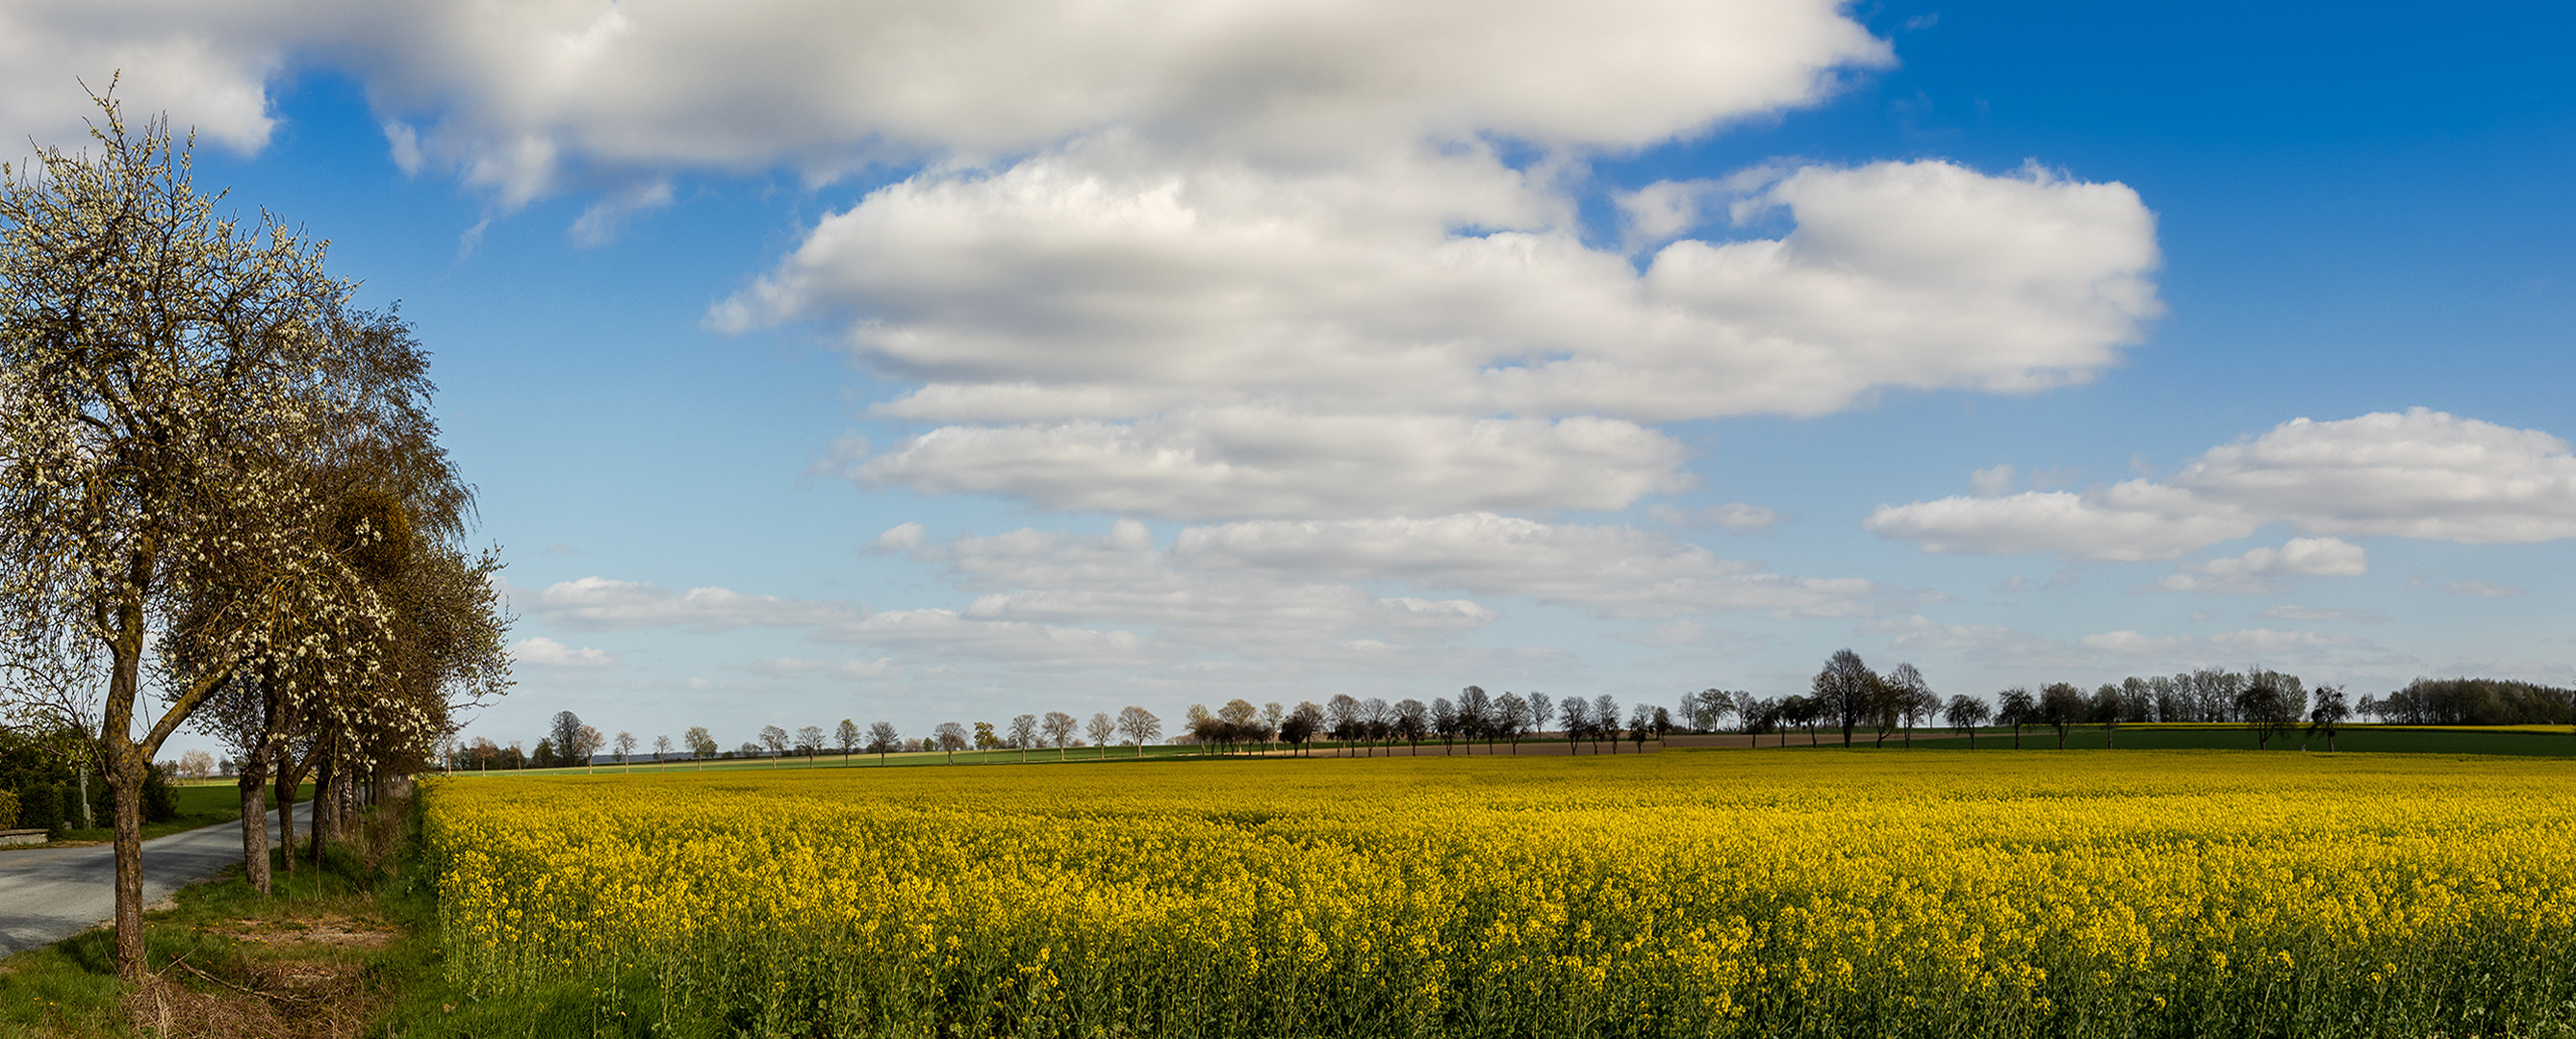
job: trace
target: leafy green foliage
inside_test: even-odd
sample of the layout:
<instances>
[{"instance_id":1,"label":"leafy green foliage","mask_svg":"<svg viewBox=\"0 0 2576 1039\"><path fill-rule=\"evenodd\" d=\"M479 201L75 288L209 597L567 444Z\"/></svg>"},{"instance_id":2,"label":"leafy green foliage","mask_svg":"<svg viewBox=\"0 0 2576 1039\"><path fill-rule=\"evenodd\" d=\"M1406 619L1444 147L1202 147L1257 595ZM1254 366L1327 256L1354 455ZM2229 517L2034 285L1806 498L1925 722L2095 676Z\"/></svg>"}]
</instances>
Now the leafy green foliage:
<instances>
[{"instance_id":1,"label":"leafy green foliage","mask_svg":"<svg viewBox=\"0 0 2576 1039\"><path fill-rule=\"evenodd\" d=\"M145 823L165 822L176 819L180 813L177 798L164 768L156 764L147 768L141 795L143 804L144 818Z\"/></svg>"},{"instance_id":2,"label":"leafy green foliage","mask_svg":"<svg viewBox=\"0 0 2576 1039\"><path fill-rule=\"evenodd\" d=\"M34 783L20 789L19 827L52 831L63 826L60 789L49 783Z\"/></svg>"}]
</instances>

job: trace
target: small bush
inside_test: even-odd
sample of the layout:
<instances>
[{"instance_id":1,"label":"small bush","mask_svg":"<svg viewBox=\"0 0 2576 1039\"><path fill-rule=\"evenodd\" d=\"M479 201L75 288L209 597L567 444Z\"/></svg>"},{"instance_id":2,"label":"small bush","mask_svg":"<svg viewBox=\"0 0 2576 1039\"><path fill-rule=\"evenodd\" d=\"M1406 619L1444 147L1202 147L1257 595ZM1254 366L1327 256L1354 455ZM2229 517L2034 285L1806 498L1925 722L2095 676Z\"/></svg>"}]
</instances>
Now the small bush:
<instances>
[{"instance_id":1,"label":"small bush","mask_svg":"<svg viewBox=\"0 0 2576 1039\"><path fill-rule=\"evenodd\" d=\"M20 793L19 827L56 831L62 825L60 792L51 784L35 783L23 788Z\"/></svg>"},{"instance_id":2,"label":"small bush","mask_svg":"<svg viewBox=\"0 0 2576 1039\"><path fill-rule=\"evenodd\" d=\"M168 781L165 769L156 763L147 767L142 793L143 811L146 822L161 822L176 818L179 814L176 793Z\"/></svg>"},{"instance_id":3,"label":"small bush","mask_svg":"<svg viewBox=\"0 0 2576 1039\"><path fill-rule=\"evenodd\" d=\"M19 803L16 794L0 789L0 830L15 828L19 812Z\"/></svg>"},{"instance_id":4,"label":"small bush","mask_svg":"<svg viewBox=\"0 0 2576 1039\"><path fill-rule=\"evenodd\" d=\"M347 838L335 838L325 844L322 857L322 870L346 881L356 890L373 890L383 878L383 871L375 867Z\"/></svg>"},{"instance_id":5,"label":"small bush","mask_svg":"<svg viewBox=\"0 0 2576 1039\"><path fill-rule=\"evenodd\" d=\"M68 829L85 825L84 810L85 805L83 786L79 783L66 783L59 787L59 812L56 829Z\"/></svg>"}]
</instances>

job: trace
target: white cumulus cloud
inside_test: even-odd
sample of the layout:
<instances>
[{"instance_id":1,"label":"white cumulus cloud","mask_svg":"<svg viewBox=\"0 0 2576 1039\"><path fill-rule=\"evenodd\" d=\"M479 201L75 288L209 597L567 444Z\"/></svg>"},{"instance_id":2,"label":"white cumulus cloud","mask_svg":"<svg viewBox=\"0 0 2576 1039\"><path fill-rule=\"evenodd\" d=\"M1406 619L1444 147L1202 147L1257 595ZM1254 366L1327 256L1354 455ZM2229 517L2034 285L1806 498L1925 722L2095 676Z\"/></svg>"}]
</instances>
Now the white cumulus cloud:
<instances>
[{"instance_id":1,"label":"white cumulus cloud","mask_svg":"<svg viewBox=\"0 0 2576 1039\"><path fill-rule=\"evenodd\" d=\"M952 610L934 608L883 612L827 630L821 638L910 651L931 659L962 658L976 663L1045 668L1074 668L1129 666L1147 662L1145 640L1134 632L1005 620L970 618Z\"/></svg>"},{"instance_id":2,"label":"white cumulus cloud","mask_svg":"<svg viewBox=\"0 0 2576 1039\"><path fill-rule=\"evenodd\" d=\"M2526 543L2576 537L2576 461L2566 440L2539 430L2517 429L2418 407L2402 413L2381 412L2341 421L2292 420L2255 439L2215 448L2172 480L2203 497L2286 518L2310 532L2349 535L2387 535L2471 543Z\"/></svg>"},{"instance_id":3,"label":"white cumulus cloud","mask_svg":"<svg viewBox=\"0 0 2576 1039\"><path fill-rule=\"evenodd\" d=\"M1743 413L1827 413L1884 387L2030 391L2084 378L2112 361L2155 314L2153 217L2126 186L2072 182L2037 169L1996 177L1935 161L1789 170L1750 200L1795 221L1783 238L1667 244L1641 273L1618 253L1586 245L1563 187L1480 148L1404 154L1364 164L1280 173L1232 161L1178 162L1126 141L1089 142L1000 169L927 171L823 219L791 256L711 315L723 328L811 318L847 321L852 353L884 374L922 384L879 409L889 417L946 424L842 469L865 482L1175 517L1426 514L1500 508L1614 509L1678 483L1679 447L1642 424ZM1379 469L1371 501L1331 501L1359 493L1352 469ZM1465 495L1442 475L1493 491Z\"/></svg>"},{"instance_id":4,"label":"white cumulus cloud","mask_svg":"<svg viewBox=\"0 0 2576 1039\"><path fill-rule=\"evenodd\" d=\"M1888 65L1890 50L1828 0L1707 3L1641 0L1611 10L1560 0L1326 6L1265 0L1121 0L1078 4L967 0L849 4L815 0L543 0L492 6L409 0L331 7L266 0L88 0L15 5L0 19L6 136L64 134L72 75L133 70L135 97L248 148L265 141L267 92L291 65L335 68L363 84L411 162L449 169L515 203L549 192L572 176L787 165L821 177L879 159L1016 154L1106 127L1263 153L1333 153L1425 137L1465 140L1486 132L1556 147L1632 148L1826 96L1842 71Z\"/></svg>"},{"instance_id":5,"label":"white cumulus cloud","mask_svg":"<svg viewBox=\"0 0 2576 1039\"><path fill-rule=\"evenodd\" d=\"M88 142L82 119L98 115L83 89L104 93L111 87L131 120L166 112L179 135L194 129L202 139L243 154L264 148L275 126L266 85L285 69L294 38L289 4L281 2L200 3L187 0L37 0L0 7L0 136L14 155L30 141L73 148Z\"/></svg>"},{"instance_id":6,"label":"white cumulus cloud","mask_svg":"<svg viewBox=\"0 0 2576 1039\"><path fill-rule=\"evenodd\" d=\"M2367 552L2361 547L2333 537L2292 539L2279 548L2259 547L2237 557L2217 559L2189 566L2150 585L2144 590L2247 593L2279 591L2286 586L2279 578L2294 576L2358 576L2367 572Z\"/></svg>"},{"instance_id":7,"label":"white cumulus cloud","mask_svg":"<svg viewBox=\"0 0 2576 1039\"><path fill-rule=\"evenodd\" d=\"M1991 554L2042 553L2115 562L2173 558L2210 544L2249 535L2262 524L2258 518L2204 501L2184 490L2134 479L2095 492L2035 491L1996 497L1952 497L1900 506L1882 506L1865 521L1866 528L1880 535L1912 542L1929 552Z\"/></svg>"},{"instance_id":8,"label":"white cumulus cloud","mask_svg":"<svg viewBox=\"0 0 2576 1039\"><path fill-rule=\"evenodd\" d=\"M801 627L847 619L856 611L852 605L740 593L712 586L677 592L647 583L616 580L594 576L550 585L536 595L529 609L549 622L583 630L606 630L671 626L712 632L747 627Z\"/></svg>"},{"instance_id":9,"label":"white cumulus cloud","mask_svg":"<svg viewBox=\"0 0 2576 1039\"><path fill-rule=\"evenodd\" d=\"M2422 666L2415 658L2350 634L2255 628L2207 634L2153 634L2129 629L2084 634L2070 639L2041 635L2002 625L1948 624L1916 615L1871 622L1862 629L1865 633L1890 635L1889 648L1908 654L1955 655L1999 668L2036 671L2053 676L2089 671L2104 676L2159 673L2205 667L2316 667L2340 671L2367 669L2375 673L2397 673Z\"/></svg>"},{"instance_id":10,"label":"white cumulus cloud","mask_svg":"<svg viewBox=\"0 0 2576 1039\"><path fill-rule=\"evenodd\" d=\"M1656 506L1650 511L1657 519L1679 526L1712 525L1734 531L1754 532L1767 531L1779 524L1784 517L1771 507L1742 503L1724 503L1693 510L1686 510L1670 506Z\"/></svg>"},{"instance_id":11,"label":"white cumulus cloud","mask_svg":"<svg viewBox=\"0 0 2576 1039\"><path fill-rule=\"evenodd\" d=\"M2074 180L2036 165L1996 175L1941 161L1759 166L1716 180L1597 187L1588 163L1818 102L1894 55L1836 0L1631 0L1608 7L1557 0L1328 5L1269 0L831 3L826 0L542 0L495 6L405 0L327 8L276 1L43 3L0 16L16 61L1 66L0 134L62 135L69 69L125 61L154 70L135 95L248 150L269 134L268 92L286 71L335 70L363 86L403 170L456 177L510 206L569 189L597 196L569 230L584 245L675 199L674 177L792 169L819 183L865 168L915 171L818 220L787 256L709 315L722 328L801 320L842 325L855 358L911 388L881 412L929 429L837 469L866 483L1177 519L1431 515L1490 510L1614 510L1688 483L1681 449L1654 424L1723 415L1830 413L1887 388L2025 392L2089 378L2157 316L2155 217L2127 186ZM1645 256L1591 242L1582 207L1604 188L1617 195Z\"/></svg>"},{"instance_id":12,"label":"white cumulus cloud","mask_svg":"<svg viewBox=\"0 0 2576 1039\"><path fill-rule=\"evenodd\" d=\"M1368 515L1417 509L1618 509L1648 493L1685 487L1680 445L1660 433L1621 421L1577 417L1551 421L1393 415L1319 416L1242 408L1187 412L1137 423L1079 422L1039 426L949 426L918 436L883 454L835 459L832 467L864 483L901 485L924 491L1005 494L1054 509L1201 518L1252 515Z\"/></svg>"},{"instance_id":13,"label":"white cumulus cloud","mask_svg":"<svg viewBox=\"0 0 2576 1039\"><path fill-rule=\"evenodd\" d=\"M510 646L513 663L546 668L591 669L615 668L621 662L609 651L596 648L574 648L556 640L540 636L517 641Z\"/></svg>"},{"instance_id":14,"label":"white cumulus cloud","mask_svg":"<svg viewBox=\"0 0 2576 1039\"><path fill-rule=\"evenodd\" d=\"M1789 616L1843 616L1864 613L1885 589L1853 578L1794 578L1768 573L1757 563L1725 559L1664 534L1630 527L1551 524L1487 513L1436 518L1327 521L1251 521L1186 529L1176 539L1172 554L1187 565L1214 570L1250 569L1353 581L1390 581L1579 606L1604 616L1658 616L1754 609Z\"/></svg>"},{"instance_id":15,"label":"white cumulus cloud","mask_svg":"<svg viewBox=\"0 0 2576 1039\"><path fill-rule=\"evenodd\" d=\"M2266 523L2285 522L2305 534L2398 536L2475 544L2531 542L2576 537L2576 459L2565 440L2538 430L2518 429L2420 408L2325 422L2299 418L2258 436L2212 449L2165 481L2133 480L2087 492L2030 492L2005 496L1963 496L1878 508L1866 522L1868 530L1936 552L2043 553L2106 560L2165 559L2248 534ZM2344 545L2342 567L2359 566L2358 547Z\"/></svg>"},{"instance_id":16,"label":"white cumulus cloud","mask_svg":"<svg viewBox=\"0 0 2576 1039\"><path fill-rule=\"evenodd\" d=\"M909 523L878 537L877 547L944 569L956 590L973 597L963 607L911 610L818 628L813 637L886 646L908 661L942 652L1014 662L1189 667L1336 664L1402 650L1425 668L1460 658L1456 638L1493 625L1504 612L1494 600L1517 598L1570 606L1596 616L1665 618L1746 610L1799 618L1864 615L1892 594L1864 580L1786 577L1749 562L1722 559L1663 533L1621 526L1557 525L1481 512L1433 519L1265 520L1187 527L1164 543L1137 520L1117 520L1104 535L1084 536L1032 529L935 539Z\"/></svg>"}]
</instances>

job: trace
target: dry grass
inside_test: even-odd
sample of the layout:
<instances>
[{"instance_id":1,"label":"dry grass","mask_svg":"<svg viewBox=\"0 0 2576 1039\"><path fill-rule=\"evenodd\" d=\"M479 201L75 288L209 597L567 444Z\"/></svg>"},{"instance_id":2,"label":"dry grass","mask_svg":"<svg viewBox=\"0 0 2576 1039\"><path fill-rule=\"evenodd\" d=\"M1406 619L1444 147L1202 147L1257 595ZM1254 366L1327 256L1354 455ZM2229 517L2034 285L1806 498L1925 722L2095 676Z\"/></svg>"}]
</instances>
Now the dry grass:
<instances>
[{"instance_id":1,"label":"dry grass","mask_svg":"<svg viewBox=\"0 0 2576 1039\"><path fill-rule=\"evenodd\" d=\"M362 1034L385 1000L368 981L373 955L402 937L396 926L370 910L368 896L352 895L337 899L274 904L274 911L199 923L192 928L192 948L169 961L125 997L125 1013L137 1033L162 1039L214 1039L231 1036L258 1039L331 1039Z\"/></svg>"},{"instance_id":2,"label":"dry grass","mask_svg":"<svg viewBox=\"0 0 2576 1039\"><path fill-rule=\"evenodd\" d=\"M176 954L124 999L127 1015L137 1033L162 1039L246 1037L253 1039L322 1039L361 1035L389 998L369 978L378 954L404 937L401 927L377 909L375 896L362 889L319 897L225 900L220 904L203 904L155 926L186 929L187 950ZM388 826L362 826L347 842L367 875L390 866L397 834Z\"/></svg>"}]
</instances>

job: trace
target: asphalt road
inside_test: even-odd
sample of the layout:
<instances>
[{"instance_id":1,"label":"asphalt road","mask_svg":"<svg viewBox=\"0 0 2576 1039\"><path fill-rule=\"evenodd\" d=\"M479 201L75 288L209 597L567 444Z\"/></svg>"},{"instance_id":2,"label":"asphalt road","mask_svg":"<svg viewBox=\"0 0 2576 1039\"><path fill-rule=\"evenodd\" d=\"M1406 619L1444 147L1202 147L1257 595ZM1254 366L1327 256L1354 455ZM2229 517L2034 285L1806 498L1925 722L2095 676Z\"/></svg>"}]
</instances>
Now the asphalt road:
<instances>
[{"instance_id":1,"label":"asphalt road","mask_svg":"<svg viewBox=\"0 0 2576 1039\"><path fill-rule=\"evenodd\" d=\"M65 939L112 920L114 909L112 845L0 850L0 958ZM217 874L226 866L243 861L240 823L227 822L145 841L143 848L144 896L148 905L192 881ZM267 815L274 847L278 816L273 810Z\"/></svg>"}]
</instances>

